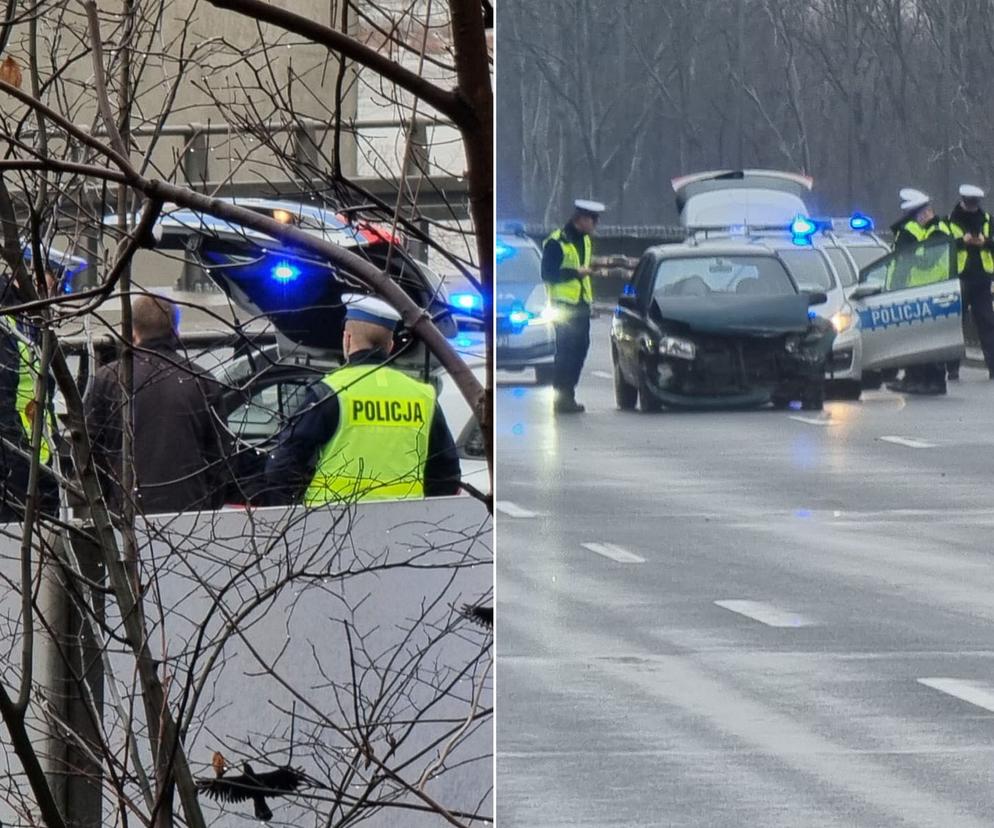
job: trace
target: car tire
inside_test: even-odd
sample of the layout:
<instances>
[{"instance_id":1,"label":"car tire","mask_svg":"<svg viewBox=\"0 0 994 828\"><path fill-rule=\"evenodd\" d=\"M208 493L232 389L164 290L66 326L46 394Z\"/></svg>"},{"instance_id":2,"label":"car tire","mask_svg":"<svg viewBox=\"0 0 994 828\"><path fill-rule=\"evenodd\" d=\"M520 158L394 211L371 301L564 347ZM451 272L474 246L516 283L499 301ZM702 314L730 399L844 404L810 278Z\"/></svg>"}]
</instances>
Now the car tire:
<instances>
[{"instance_id":1,"label":"car tire","mask_svg":"<svg viewBox=\"0 0 994 828\"><path fill-rule=\"evenodd\" d=\"M543 364L534 366L535 378L536 385L544 386L551 385L554 380L555 368L554 364Z\"/></svg>"},{"instance_id":2,"label":"car tire","mask_svg":"<svg viewBox=\"0 0 994 828\"><path fill-rule=\"evenodd\" d=\"M883 377L881 373L877 371L867 371L863 372L860 384L863 390L879 390L883 384Z\"/></svg>"},{"instance_id":3,"label":"car tire","mask_svg":"<svg viewBox=\"0 0 994 828\"><path fill-rule=\"evenodd\" d=\"M771 402L775 410L785 410L789 408L792 401L789 396L775 395L771 398Z\"/></svg>"},{"instance_id":4,"label":"car tire","mask_svg":"<svg viewBox=\"0 0 994 828\"><path fill-rule=\"evenodd\" d=\"M639 388L626 382L616 361L613 366L615 398L618 409L624 411L630 411L635 409L639 396Z\"/></svg>"},{"instance_id":5,"label":"car tire","mask_svg":"<svg viewBox=\"0 0 994 828\"><path fill-rule=\"evenodd\" d=\"M639 377L638 398L639 408L642 413L653 413L658 412L662 409L662 404L650 389L644 375L644 369L640 368Z\"/></svg>"},{"instance_id":6,"label":"car tire","mask_svg":"<svg viewBox=\"0 0 994 828\"><path fill-rule=\"evenodd\" d=\"M819 411L823 409L824 405L825 390L823 383L809 387L803 394L801 400L801 409L807 411Z\"/></svg>"},{"instance_id":7,"label":"car tire","mask_svg":"<svg viewBox=\"0 0 994 828\"><path fill-rule=\"evenodd\" d=\"M850 401L857 401L860 399L863 387L860 381L852 380L837 380L831 382L828 387L828 396L834 399Z\"/></svg>"}]
</instances>

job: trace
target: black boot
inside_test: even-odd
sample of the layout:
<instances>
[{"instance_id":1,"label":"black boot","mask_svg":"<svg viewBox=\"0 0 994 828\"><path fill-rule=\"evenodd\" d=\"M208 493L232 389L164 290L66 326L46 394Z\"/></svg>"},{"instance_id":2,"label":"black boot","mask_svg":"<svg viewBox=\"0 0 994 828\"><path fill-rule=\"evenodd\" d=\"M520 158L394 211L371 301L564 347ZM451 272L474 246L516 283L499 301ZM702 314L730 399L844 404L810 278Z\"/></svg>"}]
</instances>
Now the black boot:
<instances>
[{"instance_id":1,"label":"black boot","mask_svg":"<svg viewBox=\"0 0 994 828\"><path fill-rule=\"evenodd\" d=\"M557 392L554 404L554 412L558 414L562 414L581 413L585 411L585 407L577 402L573 392L561 391L563 392Z\"/></svg>"}]
</instances>

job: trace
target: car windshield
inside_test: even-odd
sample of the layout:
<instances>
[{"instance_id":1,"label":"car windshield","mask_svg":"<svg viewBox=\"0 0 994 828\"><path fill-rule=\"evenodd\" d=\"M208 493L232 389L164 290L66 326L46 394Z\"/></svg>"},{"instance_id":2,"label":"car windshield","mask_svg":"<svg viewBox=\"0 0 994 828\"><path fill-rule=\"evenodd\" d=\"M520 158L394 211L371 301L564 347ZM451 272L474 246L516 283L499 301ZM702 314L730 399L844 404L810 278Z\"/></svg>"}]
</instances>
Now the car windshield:
<instances>
[{"instance_id":1,"label":"car windshield","mask_svg":"<svg viewBox=\"0 0 994 828\"><path fill-rule=\"evenodd\" d=\"M541 257L533 245L525 243L512 244L498 238L497 249L497 278L499 282L537 284L541 283Z\"/></svg>"},{"instance_id":2,"label":"car windshield","mask_svg":"<svg viewBox=\"0 0 994 828\"><path fill-rule=\"evenodd\" d=\"M861 270L886 255L888 251L882 248L873 246L851 246L846 248L856 263L857 268Z\"/></svg>"},{"instance_id":3,"label":"car windshield","mask_svg":"<svg viewBox=\"0 0 994 828\"><path fill-rule=\"evenodd\" d=\"M809 248L780 249L779 253L801 291L829 291L835 286L835 280L823 256L815 249Z\"/></svg>"},{"instance_id":4,"label":"car windshield","mask_svg":"<svg viewBox=\"0 0 994 828\"><path fill-rule=\"evenodd\" d=\"M656 271L654 293L666 297L689 296L704 296L714 293L757 295L789 295L797 292L781 261L769 256L734 256L696 257L662 260Z\"/></svg>"},{"instance_id":5,"label":"car windshield","mask_svg":"<svg viewBox=\"0 0 994 828\"><path fill-rule=\"evenodd\" d=\"M840 248L825 248L826 253L829 257L843 286L848 287L855 283L857 275L845 251Z\"/></svg>"}]
</instances>

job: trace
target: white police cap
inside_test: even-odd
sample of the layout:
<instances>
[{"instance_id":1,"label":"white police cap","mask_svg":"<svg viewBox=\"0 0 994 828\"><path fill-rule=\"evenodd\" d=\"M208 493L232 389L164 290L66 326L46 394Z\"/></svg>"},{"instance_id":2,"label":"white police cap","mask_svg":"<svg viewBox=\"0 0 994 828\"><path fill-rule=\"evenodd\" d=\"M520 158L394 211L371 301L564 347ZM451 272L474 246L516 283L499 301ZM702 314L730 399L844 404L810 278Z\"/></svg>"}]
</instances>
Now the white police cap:
<instances>
[{"instance_id":1,"label":"white police cap","mask_svg":"<svg viewBox=\"0 0 994 828\"><path fill-rule=\"evenodd\" d=\"M959 195L964 198L976 199L980 199L984 198L985 194L983 190L975 185L968 184L964 184L959 187Z\"/></svg>"},{"instance_id":2,"label":"white police cap","mask_svg":"<svg viewBox=\"0 0 994 828\"><path fill-rule=\"evenodd\" d=\"M929 204L931 199L928 195L918 190L911 188L905 188L900 191L899 195L902 200L899 208L903 211L907 211L916 210Z\"/></svg>"},{"instance_id":3,"label":"white police cap","mask_svg":"<svg viewBox=\"0 0 994 828\"><path fill-rule=\"evenodd\" d=\"M604 204L596 201L581 199L574 200L574 206L576 210L596 215L604 212L606 208Z\"/></svg>"},{"instance_id":4,"label":"white police cap","mask_svg":"<svg viewBox=\"0 0 994 828\"><path fill-rule=\"evenodd\" d=\"M341 299L346 306L346 321L364 321L385 327L392 331L401 317L398 311L385 301L377 297L363 294L344 294Z\"/></svg>"}]
</instances>

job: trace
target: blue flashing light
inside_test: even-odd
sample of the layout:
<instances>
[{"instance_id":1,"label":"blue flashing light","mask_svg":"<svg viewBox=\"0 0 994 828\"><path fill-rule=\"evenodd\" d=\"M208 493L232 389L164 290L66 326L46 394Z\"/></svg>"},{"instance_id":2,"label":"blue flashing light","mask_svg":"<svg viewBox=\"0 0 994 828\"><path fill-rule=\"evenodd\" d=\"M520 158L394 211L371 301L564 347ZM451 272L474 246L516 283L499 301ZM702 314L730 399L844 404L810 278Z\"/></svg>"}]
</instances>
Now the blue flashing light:
<instances>
[{"instance_id":1,"label":"blue flashing light","mask_svg":"<svg viewBox=\"0 0 994 828\"><path fill-rule=\"evenodd\" d=\"M296 280L300 274L300 269L292 265L287 260L282 260L272 268L271 275L273 279L279 282L284 283Z\"/></svg>"},{"instance_id":2,"label":"blue flashing light","mask_svg":"<svg viewBox=\"0 0 994 828\"><path fill-rule=\"evenodd\" d=\"M473 340L470 338L465 336L461 336L456 339L456 343L458 347L465 348L470 348L473 344Z\"/></svg>"},{"instance_id":3,"label":"blue flashing light","mask_svg":"<svg viewBox=\"0 0 994 828\"><path fill-rule=\"evenodd\" d=\"M812 220L806 217L798 215L791 223L790 230L794 237L809 237L815 233L817 229L816 223Z\"/></svg>"},{"instance_id":4,"label":"blue flashing light","mask_svg":"<svg viewBox=\"0 0 994 828\"><path fill-rule=\"evenodd\" d=\"M473 310L482 309L482 296L472 293L456 293L451 295L450 300L451 304L455 307L466 310Z\"/></svg>"},{"instance_id":5,"label":"blue flashing light","mask_svg":"<svg viewBox=\"0 0 994 828\"><path fill-rule=\"evenodd\" d=\"M498 242L495 244L495 253L496 261L500 262L513 256L516 250L511 246Z\"/></svg>"},{"instance_id":6,"label":"blue flashing light","mask_svg":"<svg viewBox=\"0 0 994 828\"><path fill-rule=\"evenodd\" d=\"M873 229L874 225L873 220L869 217L857 212L849 218L849 225L852 230L857 231L869 231Z\"/></svg>"},{"instance_id":7,"label":"blue flashing light","mask_svg":"<svg viewBox=\"0 0 994 828\"><path fill-rule=\"evenodd\" d=\"M519 308L516 308L510 312L508 318L511 325L516 327L526 325L531 318L531 314L523 309Z\"/></svg>"},{"instance_id":8,"label":"blue flashing light","mask_svg":"<svg viewBox=\"0 0 994 828\"><path fill-rule=\"evenodd\" d=\"M816 318L818 314L814 311L809 309L808 312L808 318L812 320Z\"/></svg>"}]
</instances>

